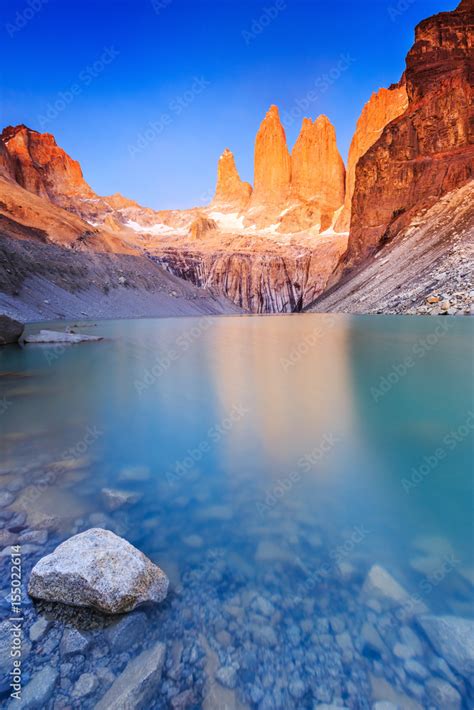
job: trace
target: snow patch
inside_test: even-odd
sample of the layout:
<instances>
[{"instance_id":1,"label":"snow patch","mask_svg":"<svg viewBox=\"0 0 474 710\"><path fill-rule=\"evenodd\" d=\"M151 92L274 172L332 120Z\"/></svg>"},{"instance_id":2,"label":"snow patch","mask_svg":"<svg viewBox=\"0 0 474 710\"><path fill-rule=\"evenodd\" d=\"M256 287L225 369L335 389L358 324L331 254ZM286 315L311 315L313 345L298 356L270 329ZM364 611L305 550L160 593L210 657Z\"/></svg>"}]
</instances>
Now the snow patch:
<instances>
[{"instance_id":1,"label":"snow patch","mask_svg":"<svg viewBox=\"0 0 474 710\"><path fill-rule=\"evenodd\" d=\"M211 212L209 215L210 218L216 221L220 229L224 231L235 232L245 232L244 221L244 217L235 212L231 213Z\"/></svg>"},{"instance_id":2,"label":"snow patch","mask_svg":"<svg viewBox=\"0 0 474 710\"><path fill-rule=\"evenodd\" d=\"M157 236L180 234L186 234L186 229L174 228L162 223L157 223L149 226L141 224L133 220L128 220L125 225L138 233L145 234L151 234Z\"/></svg>"}]
</instances>

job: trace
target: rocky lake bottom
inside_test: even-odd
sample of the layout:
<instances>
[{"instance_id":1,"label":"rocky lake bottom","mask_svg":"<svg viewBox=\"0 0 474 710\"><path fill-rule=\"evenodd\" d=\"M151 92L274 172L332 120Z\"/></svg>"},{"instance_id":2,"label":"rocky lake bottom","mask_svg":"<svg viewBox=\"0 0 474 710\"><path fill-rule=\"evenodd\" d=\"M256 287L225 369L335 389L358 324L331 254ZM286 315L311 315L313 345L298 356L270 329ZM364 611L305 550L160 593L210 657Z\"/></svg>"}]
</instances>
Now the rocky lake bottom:
<instances>
[{"instance_id":1,"label":"rocky lake bottom","mask_svg":"<svg viewBox=\"0 0 474 710\"><path fill-rule=\"evenodd\" d=\"M0 354L0 409L2 460L0 467L0 571L2 582L0 634L0 704L15 707L11 694L12 648L21 648L22 708L118 708L124 693L131 693L133 707L176 710L399 709L467 710L474 706L474 595L472 451L473 441L472 327L470 319L304 315L292 317L205 318L81 323L81 332L104 336L104 341L79 345L7 347ZM95 527L110 529L140 549L166 572L171 584L166 602L118 617L29 599L26 589L32 565L71 535ZM18 643L12 631L12 568L22 568Z\"/></svg>"}]
</instances>

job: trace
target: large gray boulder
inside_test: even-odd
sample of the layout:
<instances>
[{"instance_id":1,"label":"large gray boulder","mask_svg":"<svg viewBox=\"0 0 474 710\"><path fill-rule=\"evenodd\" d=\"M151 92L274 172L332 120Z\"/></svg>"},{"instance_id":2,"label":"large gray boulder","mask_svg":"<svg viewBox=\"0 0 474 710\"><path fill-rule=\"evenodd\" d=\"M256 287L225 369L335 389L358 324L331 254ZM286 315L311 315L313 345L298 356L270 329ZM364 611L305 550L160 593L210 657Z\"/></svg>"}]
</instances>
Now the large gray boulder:
<instances>
[{"instance_id":1,"label":"large gray boulder","mask_svg":"<svg viewBox=\"0 0 474 710\"><path fill-rule=\"evenodd\" d=\"M34 598L81 607L92 607L108 614L118 614L128 612L147 602L162 602L167 594L169 581L165 573L141 552L125 540L111 532L100 528L93 528L69 539L60 545L50 554L40 560L32 570L27 593Z\"/></svg>"},{"instance_id":2,"label":"large gray boulder","mask_svg":"<svg viewBox=\"0 0 474 710\"><path fill-rule=\"evenodd\" d=\"M427 615L419 617L418 621L435 650L458 674L470 680L474 674L474 620L451 616L442 616Z\"/></svg>"},{"instance_id":3,"label":"large gray boulder","mask_svg":"<svg viewBox=\"0 0 474 710\"><path fill-rule=\"evenodd\" d=\"M12 344L17 342L22 334L24 326L22 323L3 314L0 314L0 345Z\"/></svg>"},{"instance_id":4,"label":"large gray boulder","mask_svg":"<svg viewBox=\"0 0 474 710\"><path fill-rule=\"evenodd\" d=\"M144 651L137 657L130 661L123 671L100 701L95 706L95 710L132 710L149 707L152 701L158 694L165 656L166 648L163 643L158 643L150 649Z\"/></svg>"}]
</instances>

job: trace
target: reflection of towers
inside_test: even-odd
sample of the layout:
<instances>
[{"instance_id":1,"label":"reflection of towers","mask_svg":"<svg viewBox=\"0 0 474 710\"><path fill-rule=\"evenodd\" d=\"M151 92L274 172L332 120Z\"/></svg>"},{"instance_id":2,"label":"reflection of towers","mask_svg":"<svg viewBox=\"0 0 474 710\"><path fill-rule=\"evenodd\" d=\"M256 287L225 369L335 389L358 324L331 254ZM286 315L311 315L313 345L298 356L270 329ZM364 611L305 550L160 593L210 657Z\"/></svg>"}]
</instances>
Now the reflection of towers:
<instances>
[{"instance_id":1,"label":"reflection of towers","mask_svg":"<svg viewBox=\"0 0 474 710\"><path fill-rule=\"evenodd\" d=\"M229 469L245 460L253 460L255 469L259 464L259 457L265 458L267 475L277 478L294 466L300 457L314 450L327 434L335 433L343 436L351 431L352 419L351 382L348 375L347 354L348 319L343 316L308 315L255 318L223 319L218 321L212 331L213 374L216 394L223 418L235 404L242 404L250 410L241 423L230 431L221 447L223 458L222 465Z\"/></svg>"}]
</instances>

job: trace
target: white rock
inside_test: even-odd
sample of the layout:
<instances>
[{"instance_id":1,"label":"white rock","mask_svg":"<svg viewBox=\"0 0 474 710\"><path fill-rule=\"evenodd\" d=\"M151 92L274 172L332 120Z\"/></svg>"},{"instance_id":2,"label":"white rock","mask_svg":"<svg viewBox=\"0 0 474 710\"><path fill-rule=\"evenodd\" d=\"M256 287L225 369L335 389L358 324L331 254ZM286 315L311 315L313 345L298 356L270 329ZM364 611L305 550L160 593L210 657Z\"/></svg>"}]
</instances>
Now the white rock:
<instances>
[{"instance_id":1,"label":"white rock","mask_svg":"<svg viewBox=\"0 0 474 710\"><path fill-rule=\"evenodd\" d=\"M373 565L368 573L361 591L361 597L365 600L375 599L379 601L385 609L396 608L402 606L407 614L423 613L427 611L426 606L418 599L409 595L409 594L384 568L378 565Z\"/></svg>"},{"instance_id":2,"label":"white rock","mask_svg":"<svg viewBox=\"0 0 474 710\"><path fill-rule=\"evenodd\" d=\"M32 570L28 588L30 596L48 601L59 602L75 606L96 608L105 613L114 614L129 612L145 602L162 602L166 597L169 583L167 575L141 552L125 540L109 531L98 528L93 528L71 538L60 545L50 554L40 560Z\"/></svg>"},{"instance_id":3,"label":"white rock","mask_svg":"<svg viewBox=\"0 0 474 710\"><path fill-rule=\"evenodd\" d=\"M40 330L40 332L36 334L27 334L22 337L23 341L27 343L38 343L43 344L54 343L75 344L83 342L96 341L102 340L102 337L76 333L63 332L47 330Z\"/></svg>"},{"instance_id":4,"label":"white rock","mask_svg":"<svg viewBox=\"0 0 474 710\"><path fill-rule=\"evenodd\" d=\"M120 490L108 488L103 488L101 493L106 509L111 512L117 510L122 507L134 505L142 498L142 494L129 491Z\"/></svg>"}]
</instances>

